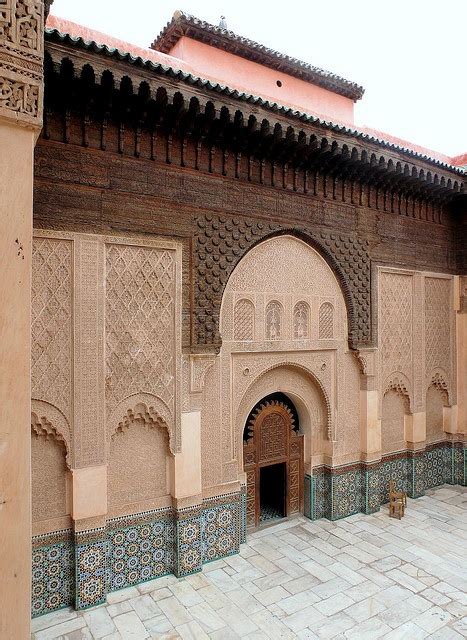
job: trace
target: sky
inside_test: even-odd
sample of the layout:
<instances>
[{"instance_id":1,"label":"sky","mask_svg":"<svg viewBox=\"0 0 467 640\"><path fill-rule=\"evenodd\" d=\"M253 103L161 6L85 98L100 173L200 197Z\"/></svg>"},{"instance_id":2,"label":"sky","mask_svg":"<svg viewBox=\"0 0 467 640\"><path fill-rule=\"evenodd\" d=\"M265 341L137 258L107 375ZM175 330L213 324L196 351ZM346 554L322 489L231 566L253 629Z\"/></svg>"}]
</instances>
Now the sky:
<instances>
[{"instance_id":1,"label":"sky","mask_svg":"<svg viewBox=\"0 0 467 640\"><path fill-rule=\"evenodd\" d=\"M364 86L365 94L356 106L355 123L366 125L451 156L467 153L467 41L465 35L467 20L467 0L287 0L283 1L225 0L131 0L54 0L52 13L146 48L171 18L175 10L180 9L216 25L223 14L230 30L282 52L333 72Z\"/></svg>"}]
</instances>

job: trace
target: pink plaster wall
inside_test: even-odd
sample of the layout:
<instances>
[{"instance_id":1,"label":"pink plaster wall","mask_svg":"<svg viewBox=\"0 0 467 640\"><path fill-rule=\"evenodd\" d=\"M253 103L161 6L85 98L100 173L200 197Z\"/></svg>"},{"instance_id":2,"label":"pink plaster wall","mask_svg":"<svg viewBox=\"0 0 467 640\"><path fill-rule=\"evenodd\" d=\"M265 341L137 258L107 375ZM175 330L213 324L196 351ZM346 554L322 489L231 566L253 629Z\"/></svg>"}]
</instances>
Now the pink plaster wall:
<instances>
[{"instance_id":1,"label":"pink plaster wall","mask_svg":"<svg viewBox=\"0 0 467 640\"><path fill-rule=\"evenodd\" d=\"M305 81L277 71L208 45L183 36L170 51L171 56L187 62L195 68L200 75L215 78L222 83L250 94L256 95L324 118L350 124L354 122L354 104L352 100ZM278 80L283 83L281 87L276 86Z\"/></svg>"}]
</instances>

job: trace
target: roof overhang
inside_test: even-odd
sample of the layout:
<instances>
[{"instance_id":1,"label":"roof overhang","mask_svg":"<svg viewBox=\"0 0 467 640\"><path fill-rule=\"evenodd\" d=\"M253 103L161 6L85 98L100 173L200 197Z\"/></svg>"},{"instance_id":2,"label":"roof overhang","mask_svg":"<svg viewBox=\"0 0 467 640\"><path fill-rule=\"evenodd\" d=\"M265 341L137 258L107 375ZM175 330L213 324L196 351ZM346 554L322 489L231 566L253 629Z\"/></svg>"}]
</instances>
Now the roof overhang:
<instances>
[{"instance_id":1,"label":"roof overhang","mask_svg":"<svg viewBox=\"0 0 467 640\"><path fill-rule=\"evenodd\" d=\"M153 42L152 49L168 54L181 37L187 37L228 52L321 87L355 101L359 100L363 95L365 89L357 84L328 71L276 51L249 39L238 35L233 32L213 25L181 11L176 11L172 19Z\"/></svg>"}]
</instances>

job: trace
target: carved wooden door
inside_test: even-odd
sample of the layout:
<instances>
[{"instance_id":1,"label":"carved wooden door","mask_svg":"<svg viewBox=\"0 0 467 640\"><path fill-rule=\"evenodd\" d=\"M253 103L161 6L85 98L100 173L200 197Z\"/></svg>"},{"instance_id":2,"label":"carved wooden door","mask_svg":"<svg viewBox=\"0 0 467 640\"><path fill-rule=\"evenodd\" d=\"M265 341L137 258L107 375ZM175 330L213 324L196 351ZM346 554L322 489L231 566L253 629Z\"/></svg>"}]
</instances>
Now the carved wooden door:
<instances>
[{"instance_id":1,"label":"carved wooden door","mask_svg":"<svg viewBox=\"0 0 467 640\"><path fill-rule=\"evenodd\" d=\"M248 527L258 526L260 521L260 475L262 467L284 463L286 468L286 485L285 506L286 516L301 512L303 505L303 437L294 430L294 421L292 413L285 404L275 400L261 404L253 416L248 426L251 436L244 444L244 466L247 482L247 494L246 517Z\"/></svg>"}]
</instances>

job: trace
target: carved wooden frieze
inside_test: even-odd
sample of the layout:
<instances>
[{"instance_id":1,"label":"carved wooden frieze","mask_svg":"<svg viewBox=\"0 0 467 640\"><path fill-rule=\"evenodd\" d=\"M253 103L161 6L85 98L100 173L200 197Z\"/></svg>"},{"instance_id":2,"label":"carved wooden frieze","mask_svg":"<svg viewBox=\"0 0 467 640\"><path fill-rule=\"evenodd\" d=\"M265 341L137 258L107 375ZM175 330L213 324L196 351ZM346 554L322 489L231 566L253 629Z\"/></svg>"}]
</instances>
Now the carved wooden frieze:
<instances>
[{"instance_id":1,"label":"carved wooden frieze","mask_svg":"<svg viewBox=\"0 0 467 640\"><path fill-rule=\"evenodd\" d=\"M356 237L327 232L313 233L305 227L297 227L291 230L278 223L252 219L217 216L208 214L200 217L196 220L194 259L195 272L194 293L195 306L194 315L194 326L195 342L198 348L220 347L219 321L220 307L225 286L234 268L245 254L257 243L275 234L291 233L300 237L318 250L332 268L338 280L346 300L349 329L349 345L367 344L371 342L370 299L370 262L368 242ZM325 309L325 323L327 332L331 327L329 309Z\"/></svg>"}]
</instances>

